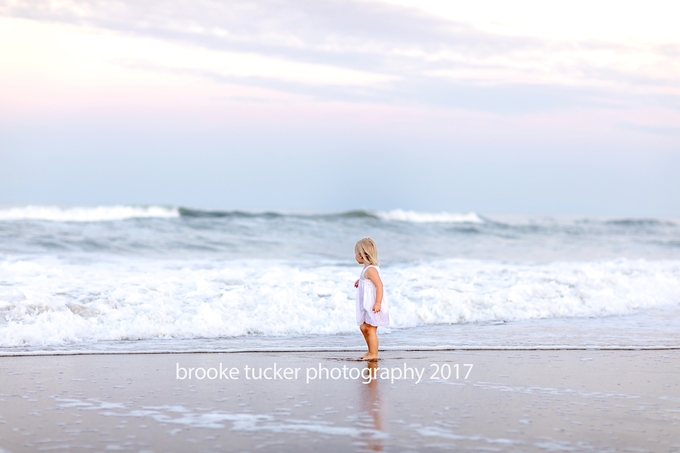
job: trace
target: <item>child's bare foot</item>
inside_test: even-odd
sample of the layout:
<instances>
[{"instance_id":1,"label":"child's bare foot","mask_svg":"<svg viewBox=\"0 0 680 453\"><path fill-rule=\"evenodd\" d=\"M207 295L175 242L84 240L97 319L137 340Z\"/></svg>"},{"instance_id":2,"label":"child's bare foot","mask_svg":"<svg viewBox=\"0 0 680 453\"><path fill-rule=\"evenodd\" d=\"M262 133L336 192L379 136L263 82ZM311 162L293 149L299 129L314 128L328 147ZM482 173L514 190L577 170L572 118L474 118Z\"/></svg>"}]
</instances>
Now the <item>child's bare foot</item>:
<instances>
[{"instance_id":1,"label":"child's bare foot","mask_svg":"<svg viewBox=\"0 0 680 453\"><path fill-rule=\"evenodd\" d=\"M376 360L378 359L378 355L376 354L372 354L366 353L360 357L360 360L370 361L372 360Z\"/></svg>"},{"instance_id":2,"label":"child's bare foot","mask_svg":"<svg viewBox=\"0 0 680 453\"><path fill-rule=\"evenodd\" d=\"M368 352L359 357L359 360L365 360L368 355L369 357L369 353Z\"/></svg>"}]
</instances>

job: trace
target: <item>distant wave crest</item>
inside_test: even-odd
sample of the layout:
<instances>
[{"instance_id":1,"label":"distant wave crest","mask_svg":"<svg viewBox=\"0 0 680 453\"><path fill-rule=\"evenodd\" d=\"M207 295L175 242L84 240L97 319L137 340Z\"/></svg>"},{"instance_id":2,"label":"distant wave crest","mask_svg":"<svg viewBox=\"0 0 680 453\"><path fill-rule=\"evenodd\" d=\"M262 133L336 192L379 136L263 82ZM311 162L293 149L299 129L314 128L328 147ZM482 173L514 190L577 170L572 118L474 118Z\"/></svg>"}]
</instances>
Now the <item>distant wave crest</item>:
<instances>
[{"instance_id":1,"label":"distant wave crest","mask_svg":"<svg viewBox=\"0 0 680 453\"><path fill-rule=\"evenodd\" d=\"M160 206L127 206L120 205L116 206L76 207L41 206L29 206L0 209L0 220L42 220L62 222L92 222L122 220L136 218L175 218L180 216L177 208Z\"/></svg>"},{"instance_id":2,"label":"distant wave crest","mask_svg":"<svg viewBox=\"0 0 680 453\"><path fill-rule=\"evenodd\" d=\"M87 222L110 221L138 218L244 218L269 218L294 217L326 219L341 218L352 219L371 218L384 221L391 221L421 223L485 223L476 213L434 212L422 212L398 209L387 211L354 210L339 213L321 214L288 214L270 211L258 212L252 212L240 210L210 210L181 207L155 206L127 206L123 205L83 207L35 206L29 206L0 209L0 221L23 220L40 220L62 222Z\"/></svg>"},{"instance_id":3,"label":"distant wave crest","mask_svg":"<svg viewBox=\"0 0 680 453\"><path fill-rule=\"evenodd\" d=\"M273 212L252 212L237 210L206 210L181 207L177 210L182 217L193 218L245 218L268 217L282 217L284 214Z\"/></svg>"},{"instance_id":4,"label":"distant wave crest","mask_svg":"<svg viewBox=\"0 0 680 453\"><path fill-rule=\"evenodd\" d=\"M420 223L485 223L475 212L464 213L444 212L433 213L399 210L381 211L376 212L376 216L382 220L411 222Z\"/></svg>"},{"instance_id":5,"label":"distant wave crest","mask_svg":"<svg viewBox=\"0 0 680 453\"><path fill-rule=\"evenodd\" d=\"M182 217L197 218L233 218L237 217L246 218L270 218L285 217L322 218L369 219L373 218L378 220L423 223L485 223L476 213L434 212L422 212L396 209L398 210L384 211L354 210L340 213L322 214L285 214L271 211L261 212L252 212L236 210L227 211L217 210L204 210L181 207L178 211Z\"/></svg>"}]
</instances>

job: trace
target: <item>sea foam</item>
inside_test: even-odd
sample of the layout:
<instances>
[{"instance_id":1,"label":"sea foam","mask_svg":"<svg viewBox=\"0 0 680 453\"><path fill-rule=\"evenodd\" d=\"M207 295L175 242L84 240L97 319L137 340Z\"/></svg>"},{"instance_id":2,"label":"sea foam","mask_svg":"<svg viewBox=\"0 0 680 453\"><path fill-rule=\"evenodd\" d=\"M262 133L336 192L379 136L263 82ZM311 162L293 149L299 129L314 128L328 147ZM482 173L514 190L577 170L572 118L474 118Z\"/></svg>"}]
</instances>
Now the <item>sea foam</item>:
<instances>
[{"instance_id":1,"label":"sea foam","mask_svg":"<svg viewBox=\"0 0 680 453\"><path fill-rule=\"evenodd\" d=\"M355 332L353 283L360 271L343 262L316 264L286 261L223 261L99 260L91 262L66 261L55 258L8 259L0 263L0 347L54 345L103 340L133 340L163 338L218 338L257 335L283 336ZM596 317L631 314L640 309L680 304L680 261L617 260L534 264L471 260L445 260L387 266L382 271L391 310L392 328L439 324L522 320L543 318Z\"/></svg>"},{"instance_id":2,"label":"sea foam","mask_svg":"<svg viewBox=\"0 0 680 453\"><path fill-rule=\"evenodd\" d=\"M413 222L418 223L483 223L483 221L475 212L466 213L444 212L427 212L409 211L399 209L388 211L378 211L374 214L382 220L393 221Z\"/></svg>"},{"instance_id":3,"label":"sea foam","mask_svg":"<svg viewBox=\"0 0 680 453\"><path fill-rule=\"evenodd\" d=\"M0 221L7 220L43 220L61 222L91 222L121 220L136 218L175 218L180 216L178 209L173 207L155 206L128 206L121 205L117 206L75 207L41 206L29 206L0 209Z\"/></svg>"}]
</instances>

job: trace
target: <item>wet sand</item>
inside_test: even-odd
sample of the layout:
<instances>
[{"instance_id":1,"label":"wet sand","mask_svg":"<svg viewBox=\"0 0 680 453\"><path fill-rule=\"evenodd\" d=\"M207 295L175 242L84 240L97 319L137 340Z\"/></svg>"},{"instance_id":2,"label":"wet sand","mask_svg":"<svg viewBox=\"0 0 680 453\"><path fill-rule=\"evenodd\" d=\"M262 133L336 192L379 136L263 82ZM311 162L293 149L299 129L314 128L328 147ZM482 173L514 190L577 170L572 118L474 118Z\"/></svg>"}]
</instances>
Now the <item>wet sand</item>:
<instances>
[{"instance_id":1,"label":"wet sand","mask_svg":"<svg viewBox=\"0 0 680 453\"><path fill-rule=\"evenodd\" d=\"M358 354L321 352L0 357L0 449L10 452L61 451L133 451L156 452L216 451L447 451L634 451L665 452L680 451L680 350L614 351L556 350L552 351L489 351L385 352L379 362L371 364L349 360ZM307 369L327 368L328 378L307 380ZM422 372L422 378L392 379L404 368ZM208 372L204 379L195 379L198 367ZM366 385L364 376L377 372L377 378ZM264 379L274 376L276 363L279 379ZM239 370L230 375L226 368ZM262 371L262 379L253 379Z\"/></svg>"}]
</instances>

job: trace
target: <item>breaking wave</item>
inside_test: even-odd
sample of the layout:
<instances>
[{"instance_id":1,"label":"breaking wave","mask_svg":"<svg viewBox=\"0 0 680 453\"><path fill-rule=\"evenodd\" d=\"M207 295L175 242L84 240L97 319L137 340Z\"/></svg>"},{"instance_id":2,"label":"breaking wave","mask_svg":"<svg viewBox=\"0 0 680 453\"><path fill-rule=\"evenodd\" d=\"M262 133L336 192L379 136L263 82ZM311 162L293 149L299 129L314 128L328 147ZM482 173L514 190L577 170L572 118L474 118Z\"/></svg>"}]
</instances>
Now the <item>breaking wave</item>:
<instances>
[{"instance_id":1,"label":"breaking wave","mask_svg":"<svg viewBox=\"0 0 680 453\"><path fill-rule=\"evenodd\" d=\"M44 206L29 206L0 209L0 221L15 220L43 220L57 222L92 222L122 220L137 218L176 218L180 215L177 208L160 206L120 206L72 207Z\"/></svg>"},{"instance_id":2,"label":"breaking wave","mask_svg":"<svg viewBox=\"0 0 680 453\"><path fill-rule=\"evenodd\" d=\"M353 282L360 269L347 266L347 262L318 264L272 260L211 262L205 261L101 260L89 263L44 258L37 260L4 260L0 267L0 346L7 347L69 344L87 341L174 338L222 338L254 335L279 336L346 333L355 331ZM597 262L560 262L545 264L528 264L470 260L445 260L397 265L383 268L383 276L391 309L392 329L426 325L525 320L542 318L599 317L630 314L642 309L680 305L680 261L654 261L617 259Z\"/></svg>"}]
</instances>

